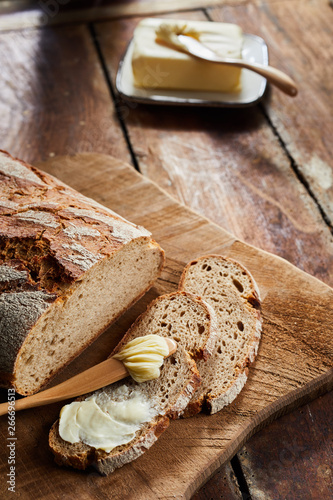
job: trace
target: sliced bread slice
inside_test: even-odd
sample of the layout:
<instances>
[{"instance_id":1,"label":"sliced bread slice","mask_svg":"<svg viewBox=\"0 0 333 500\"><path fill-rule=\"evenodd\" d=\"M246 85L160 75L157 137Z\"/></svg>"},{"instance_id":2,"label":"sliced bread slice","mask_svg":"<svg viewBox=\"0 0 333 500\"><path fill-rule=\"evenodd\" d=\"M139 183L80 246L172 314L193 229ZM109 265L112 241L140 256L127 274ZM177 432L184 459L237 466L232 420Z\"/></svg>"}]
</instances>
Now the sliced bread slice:
<instances>
[{"instance_id":1,"label":"sliced bread slice","mask_svg":"<svg viewBox=\"0 0 333 500\"><path fill-rule=\"evenodd\" d=\"M218 326L218 331L213 355L205 363L198 361L197 366L202 379L202 383L191 400L183 416L191 416L201 411L205 407L211 413L215 413L233 401L245 385L247 378L249 365L253 362L258 349L261 332L260 297L258 288L250 272L243 266L234 260L217 255L209 255L194 260L187 265L181 277L179 288L199 296L213 308L216 314Z\"/></svg>"},{"instance_id":2,"label":"sliced bread slice","mask_svg":"<svg viewBox=\"0 0 333 500\"><path fill-rule=\"evenodd\" d=\"M130 391L139 391L151 401L156 413L152 420L143 424L132 441L124 445L118 446L108 453L100 449L94 448L82 442L72 444L63 440L59 434L59 420L54 424L49 435L49 445L55 457L55 461L60 465L67 465L80 469L93 465L102 474L108 474L117 468L137 458L153 444L161 433L168 427L170 418L177 418L185 409L193 394L200 384L200 379L195 362L181 344L183 339L188 338L194 339L191 345L192 353L196 358L207 358L215 340L211 325L212 309L200 300L186 293L176 293L157 298L136 321L125 336L124 340L116 347L118 352L123 344L136 337L151 334L156 334L178 338L180 344L175 354L165 360L159 378L139 385L131 379L111 385L97 392L104 393L103 398L107 397L113 399L118 397L117 389L122 385L126 385ZM80 400L87 399L90 394L77 399Z\"/></svg>"},{"instance_id":3,"label":"sliced bread slice","mask_svg":"<svg viewBox=\"0 0 333 500\"><path fill-rule=\"evenodd\" d=\"M116 447L108 453L102 449L97 449L82 442L72 444L62 439L59 433L59 421L54 423L49 434L49 445L55 457L55 461L59 465L71 466L78 469L85 469L91 465L99 471L102 475L106 475L143 454L146 450L152 446L159 436L169 426L169 419L175 416L185 408L193 393L200 383L200 378L194 362L183 348L179 348L174 355L164 361L160 378L139 385L131 379L108 386L96 392L103 398L119 401L118 389L122 386L128 388L129 395L124 395L124 402L134 390L136 396L141 394L152 402L151 406L156 410L155 415L149 422L144 423L136 434L133 440L126 444ZM76 399L78 401L87 399L91 394Z\"/></svg>"},{"instance_id":4,"label":"sliced bread slice","mask_svg":"<svg viewBox=\"0 0 333 500\"><path fill-rule=\"evenodd\" d=\"M148 331L164 337L170 337L185 349L191 356L195 360L203 360L204 362L211 356L214 351L217 333L217 324L215 312L211 306L192 294L184 291L180 291L160 296L149 305L145 313L138 317L116 348L117 352L128 342L136 337L146 335Z\"/></svg>"}]
</instances>

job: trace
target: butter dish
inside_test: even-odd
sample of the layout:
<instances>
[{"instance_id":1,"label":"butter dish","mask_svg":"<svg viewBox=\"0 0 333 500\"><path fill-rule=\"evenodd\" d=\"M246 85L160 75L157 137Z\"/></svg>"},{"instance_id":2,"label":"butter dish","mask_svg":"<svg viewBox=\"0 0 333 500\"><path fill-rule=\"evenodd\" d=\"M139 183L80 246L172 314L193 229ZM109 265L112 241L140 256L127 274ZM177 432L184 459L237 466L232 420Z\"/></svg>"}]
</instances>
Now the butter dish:
<instances>
[{"instance_id":1,"label":"butter dish","mask_svg":"<svg viewBox=\"0 0 333 500\"><path fill-rule=\"evenodd\" d=\"M129 101L150 104L154 104L219 107L244 107L252 105L258 102L262 97L265 91L267 82L265 78L248 70L242 70L241 81L242 88L240 92L219 92L176 90L170 90L139 88L134 85L134 78L132 68L133 40L131 40L125 54L120 62L116 79L116 88L122 98ZM243 34L243 40L242 59L249 61L268 65L268 51L267 46L264 40L256 35L248 34Z\"/></svg>"}]
</instances>

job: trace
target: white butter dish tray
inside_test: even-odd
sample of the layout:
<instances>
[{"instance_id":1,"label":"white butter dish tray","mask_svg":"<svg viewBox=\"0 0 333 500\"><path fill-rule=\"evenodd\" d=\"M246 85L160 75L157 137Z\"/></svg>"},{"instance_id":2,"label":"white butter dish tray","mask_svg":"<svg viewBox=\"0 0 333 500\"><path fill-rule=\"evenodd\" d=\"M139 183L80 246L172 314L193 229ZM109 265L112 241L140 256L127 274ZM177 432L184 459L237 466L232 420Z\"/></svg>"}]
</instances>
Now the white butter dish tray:
<instances>
[{"instance_id":1,"label":"white butter dish tray","mask_svg":"<svg viewBox=\"0 0 333 500\"><path fill-rule=\"evenodd\" d=\"M133 48L133 40L131 40L125 54L120 62L116 79L116 88L122 98L129 101L148 104L154 104L219 107L244 107L253 105L261 99L266 89L267 80L261 76L251 71L244 69L242 71L242 90L237 93L226 93L216 92L151 89L138 88L134 86L134 82L131 63ZM264 40L256 35L248 34L243 35L244 40L242 54L242 58L247 61L268 65L268 51L267 46Z\"/></svg>"}]
</instances>

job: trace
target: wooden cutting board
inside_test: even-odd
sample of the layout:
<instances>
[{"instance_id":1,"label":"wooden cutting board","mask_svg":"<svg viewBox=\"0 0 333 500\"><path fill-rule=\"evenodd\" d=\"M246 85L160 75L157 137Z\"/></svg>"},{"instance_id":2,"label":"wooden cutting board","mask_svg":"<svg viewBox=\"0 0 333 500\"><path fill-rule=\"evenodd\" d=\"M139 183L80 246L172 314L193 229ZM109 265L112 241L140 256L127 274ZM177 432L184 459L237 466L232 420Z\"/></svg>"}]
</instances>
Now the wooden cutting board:
<instances>
[{"instance_id":1,"label":"wooden cutting board","mask_svg":"<svg viewBox=\"0 0 333 500\"><path fill-rule=\"evenodd\" d=\"M138 500L188 498L226 461L231 458L249 437L273 419L333 388L333 349L333 290L318 280L301 271L283 259L243 243L221 228L177 202L131 167L112 157L94 154L85 154L74 157L54 158L40 167L82 192L134 222L145 226L166 251L167 261L162 275L154 288L53 381L53 385L105 359L127 328L152 299L158 295L175 290L183 267L189 260L206 253L218 253L235 258L248 267L258 284L262 296L263 333L258 356L250 371L248 382L233 404L213 416L200 415L190 419L174 421L153 447L137 460L116 471L108 477L101 477L93 470L83 472L56 466L47 444L49 428L60 412L61 403L21 412L16 415L16 491L22 499L30 498L65 499L132 499ZM8 452L3 445L0 453L2 478L8 473ZM0 491L0 498L13 498L2 479ZM7 439L7 419L2 417L0 423L2 438ZM1 391L2 401L6 399L7 391Z\"/></svg>"}]
</instances>

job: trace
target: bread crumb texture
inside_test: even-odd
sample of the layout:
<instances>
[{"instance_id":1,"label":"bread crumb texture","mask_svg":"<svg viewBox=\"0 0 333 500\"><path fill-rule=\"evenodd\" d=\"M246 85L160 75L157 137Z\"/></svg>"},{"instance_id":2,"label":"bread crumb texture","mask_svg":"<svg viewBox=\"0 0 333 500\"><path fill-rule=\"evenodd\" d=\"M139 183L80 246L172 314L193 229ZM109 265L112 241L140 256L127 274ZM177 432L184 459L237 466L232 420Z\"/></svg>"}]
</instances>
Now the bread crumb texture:
<instances>
[{"instance_id":1,"label":"bread crumb texture","mask_svg":"<svg viewBox=\"0 0 333 500\"><path fill-rule=\"evenodd\" d=\"M193 397L186 412L186 416L191 416L206 407L211 413L215 413L234 400L246 383L248 368L257 354L261 332L260 298L258 288L251 274L239 262L220 256L211 255L202 257L191 262L186 266L180 281L180 289L190 292L199 296L213 308L216 314L217 322L217 335L213 355L205 362L198 360L197 365L202 380L202 384Z\"/></svg>"},{"instance_id":2,"label":"bread crumb texture","mask_svg":"<svg viewBox=\"0 0 333 500\"><path fill-rule=\"evenodd\" d=\"M215 345L217 330L217 325L215 313L211 306L204 302L199 298L189 293L183 292L177 292L159 297L150 304L145 314L140 316L126 335L122 341L121 345L123 345L134 337L146 335L148 329L161 336L171 338L184 348L195 360L202 359L207 360L212 353Z\"/></svg>"}]
</instances>

